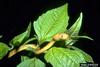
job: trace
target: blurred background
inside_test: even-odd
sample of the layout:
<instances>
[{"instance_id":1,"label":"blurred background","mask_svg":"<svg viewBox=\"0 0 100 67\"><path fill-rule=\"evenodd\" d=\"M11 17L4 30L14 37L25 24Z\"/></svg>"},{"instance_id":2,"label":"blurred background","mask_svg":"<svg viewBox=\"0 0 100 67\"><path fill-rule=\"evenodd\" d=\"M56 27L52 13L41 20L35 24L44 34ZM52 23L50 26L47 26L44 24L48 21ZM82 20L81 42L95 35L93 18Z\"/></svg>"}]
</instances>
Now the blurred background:
<instances>
[{"instance_id":1,"label":"blurred background","mask_svg":"<svg viewBox=\"0 0 100 67\"><path fill-rule=\"evenodd\" d=\"M78 17L80 12L83 12L83 22L82 27L80 33L80 35L87 35L93 38L94 40L95 41L91 41L86 39L79 39L79 41L75 44L77 44L77 48L78 47L86 52L92 56L95 62L95 63L99 63L100 60L99 55L100 51L99 53L100 46L98 45L100 45L99 40L99 26L100 28L99 24L100 20L98 19L100 18L99 13L99 1L95 0L0 0L0 35L3 35L3 38L1 39L0 40L1 41L8 44L9 41L15 36L23 32L27 27L30 21L32 22L38 18L41 14L46 12L46 11L60 6L66 3L70 4L69 5L68 11L69 13L70 18L69 22L69 26L70 26L75 22ZM6 56L3 60L0 61L0 67L2 67L6 65L9 65L11 67L16 67L14 66L20 62L17 60L20 60L19 56L16 56L8 60ZM35 34L34 31L33 29L33 34Z\"/></svg>"}]
</instances>

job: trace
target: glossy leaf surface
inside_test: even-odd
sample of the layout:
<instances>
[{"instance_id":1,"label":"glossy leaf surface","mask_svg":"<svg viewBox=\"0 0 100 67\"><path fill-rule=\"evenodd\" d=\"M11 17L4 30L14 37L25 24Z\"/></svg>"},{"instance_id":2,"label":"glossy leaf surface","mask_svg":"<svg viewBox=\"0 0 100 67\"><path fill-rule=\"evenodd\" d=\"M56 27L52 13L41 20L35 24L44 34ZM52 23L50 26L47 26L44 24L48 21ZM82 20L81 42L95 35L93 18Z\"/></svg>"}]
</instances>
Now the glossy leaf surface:
<instances>
[{"instance_id":1,"label":"glossy leaf surface","mask_svg":"<svg viewBox=\"0 0 100 67\"><path fill-rule=\"evenodd\" d=\"M66 31L66 27L68 26L68 19L69 19L67 11L68 7L68 4L66 4L62 6L48 11L40 16L37 20L38 21L35 21L33 25L36 33L38 37L39 42L42 43L45 41L49 41L53 38L51 37L58 33L61 33Z\"/></svg>"},{"instance_id":2,"label":"glossy leaf surface","mask_svg":"<svg viewBox=\"0 0 100 67\"><path fill-rule=\"evenodd\" d=\"M16 36L10 41L10 45L15 46L19 46L20 45L28 39L30 35L31 27L31 23L30 23L26 31Z\"/></svg>"},{"instance_id":3,"label":"glossy leaf surface","mask_svg":"<svg viewBox=\"0 0 100 67\"><path fill-rule=\"evenodd\" d=\"M82 54L80 54L82 53L76 50L72 50L64 48L60 48L54 47L49 50L48 51L45 56L46 61L51 64L54 66L52 67L79 67L80 65L80 63L86 63L84 58Z\"/></svg>"}]
</instances>

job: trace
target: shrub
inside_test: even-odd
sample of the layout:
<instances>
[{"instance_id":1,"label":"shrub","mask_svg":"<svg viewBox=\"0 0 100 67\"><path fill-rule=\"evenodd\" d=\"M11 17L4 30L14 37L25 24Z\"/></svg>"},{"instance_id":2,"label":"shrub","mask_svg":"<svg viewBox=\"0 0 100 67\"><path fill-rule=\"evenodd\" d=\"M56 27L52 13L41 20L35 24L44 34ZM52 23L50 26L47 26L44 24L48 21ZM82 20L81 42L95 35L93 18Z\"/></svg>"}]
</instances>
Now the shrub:
<instances>
[{"instance_id":1,"label":"shrub","mask_svg":"<svg viewBox=\"0 0 100 67\"><path fill-rule=\"evenodd\" d=\"M93 61L92 57L80 49L74 46L73 46L78 39L81 38L87 38L91 40L94 40L89 37L84 35L80 36L79 33L81 27L83 14L81 12L79 17L73 25L69 28L67 28L69 24L68 22L69 18L68 13L68 4L65 4L61 6L60 7L49 10L45 13L40 16L39 17L35 22L34 20L33 27L31 22L30 22L26 31L16 36L9 42L9 46L11 46L12 47L8 47L5 43L0 42L0 61L8 52L8 58L12 57L12 56L17 54L17 53L22 51L24 50L29 51L29 54L27 55L21 55L21 63L16 66L18 67L46 67L46 64L49 63L54 67L80 67L80 63L84 63L91 62L93 63ZM32 30L31 29L31 25L34 29L36 34L32 37L30 35ZM30 57L30 55L33 55L34 53L34 56ZM1 36L0 36L1 39L3 37Z\"/></svg>"}]
</instances>

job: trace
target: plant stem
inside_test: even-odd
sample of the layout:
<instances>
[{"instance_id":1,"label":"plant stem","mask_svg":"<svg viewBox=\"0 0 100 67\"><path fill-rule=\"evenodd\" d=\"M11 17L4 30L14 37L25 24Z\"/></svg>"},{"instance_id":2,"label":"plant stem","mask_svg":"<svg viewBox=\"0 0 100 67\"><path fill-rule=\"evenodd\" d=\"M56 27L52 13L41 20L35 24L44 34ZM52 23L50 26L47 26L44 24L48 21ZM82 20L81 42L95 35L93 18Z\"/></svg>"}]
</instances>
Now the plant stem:
<instances>
[{"instance_id":1,"label":"plant stem","mask_svg":"<svg viewBox=\"0 0 100 67\"><path fill-rule=\"evenodd\" d=\"M35 54L40 54L47 50L48 49L52 46L54 45L55 41L53 40L50 42L45 46L39 50L36 51Z\"/></svg>"},{"instance_id":2,"label":"plant stem","mask_svg":"<svg viewBox=\"0 0 100 67\"><path fill-rule=\"evenodd\" d=\"M16 51L19 52L24 50L28 50L26 49L31 48L36 49L38 47L34 44L26 44L28 45L24 45L20 46L18 50Z\"/></svg>"}]
</instances>

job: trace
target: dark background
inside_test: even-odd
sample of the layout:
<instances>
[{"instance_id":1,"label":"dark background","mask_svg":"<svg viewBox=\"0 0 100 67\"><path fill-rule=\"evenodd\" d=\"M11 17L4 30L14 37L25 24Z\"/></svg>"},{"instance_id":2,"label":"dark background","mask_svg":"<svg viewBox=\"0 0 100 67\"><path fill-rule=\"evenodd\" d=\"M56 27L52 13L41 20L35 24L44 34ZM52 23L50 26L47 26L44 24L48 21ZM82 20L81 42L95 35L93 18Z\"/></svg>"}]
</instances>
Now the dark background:
<instances>
[{"instance_id":1,"label":"dark background","mask_svg":"<svg viewBox=\"0 0 100 67\"><path fill-rule=\"evenodd\" d=\"M94 58L95 63L99 63L99 52L100 54L99 50L100 48L99 44L100 46L99 39L99 21L100 23L99 18L100 18L99 13L99 1L95 0L66 0L68 1L64 0L0 0L0 35L3 35L3 37L0 41L7 43L16 35L24 31L27 27L30 21L33 21L37 19L39 15L40 16L43 13L50 9L55 8L62 5L67 2L68 4L69 2L69 16L71 17L69 22L71 26L71 24L73 24L78 17L80 12L83 12L84 17L83 18L83 23L80 33L82 35L88 35L94 39L94 41L92 41L85 39L80 39L77 46L79 45L81 49L82 49L89 54ZM19 58L18 60L19 57L16 56L10 60L8 59L7 58L0 61L0 67L2 67L6 65L13 66L13 67L20 62L18 62Z\"/></svg>"}]
</instances>

